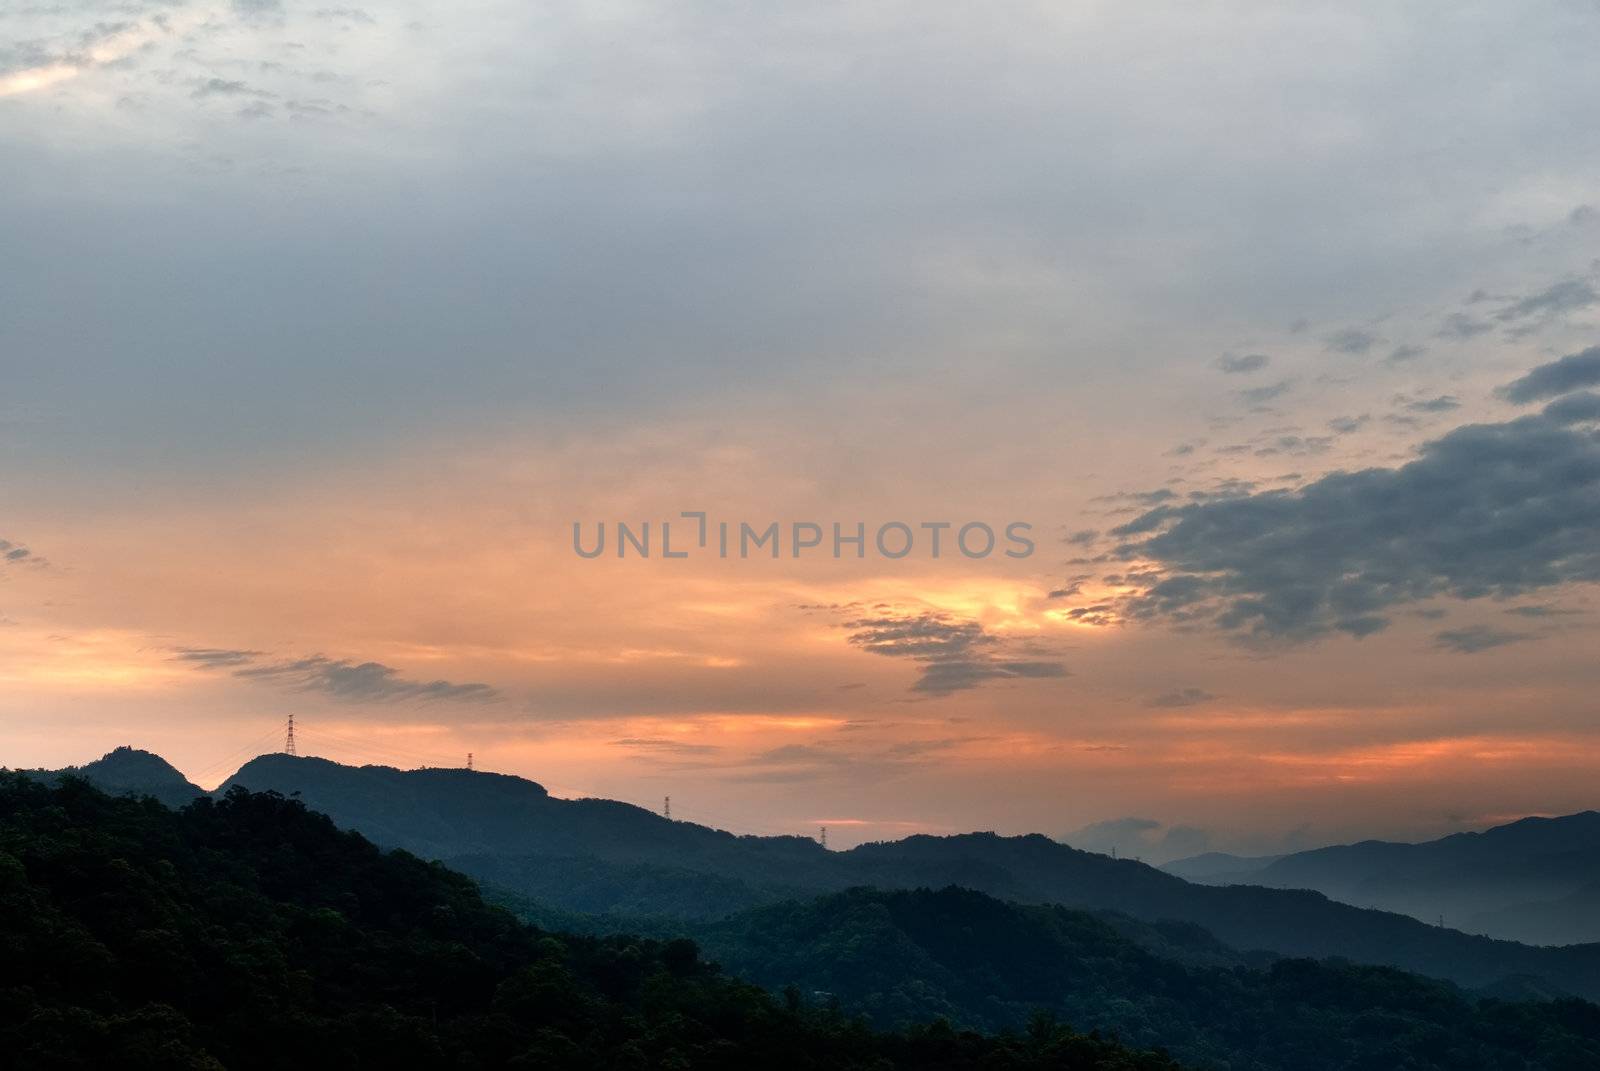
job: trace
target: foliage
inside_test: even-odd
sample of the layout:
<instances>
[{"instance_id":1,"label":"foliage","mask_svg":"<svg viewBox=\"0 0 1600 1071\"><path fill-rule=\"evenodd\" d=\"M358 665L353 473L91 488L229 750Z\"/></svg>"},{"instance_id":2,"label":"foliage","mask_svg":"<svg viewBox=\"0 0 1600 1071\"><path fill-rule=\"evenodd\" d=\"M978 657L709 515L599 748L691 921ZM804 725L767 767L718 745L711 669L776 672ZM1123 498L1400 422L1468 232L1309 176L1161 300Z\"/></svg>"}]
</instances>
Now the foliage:
<instances>
[{"instance_id":1,"label":"foliage","mask_svg":"<svg viewBox=\"0 0 1600 1071\"><path fill-rule=\"evenodd\" d=\"M893 1033L878 1032L791 993L779 1000L704 963L693 941L579 937L542 932L483 902L470 879L405 853L382 851L290 798L240 789L171 812L153 799L111 798L77 777L51 784L0 773L0 1063L29 1068L261 1069L291 1067L386 1068L1015 1068L1156 1069L1176 1066L1161 1055L1137 1052L1042 1021L1026 1034L997 1037L936 1025Z\"/></svg>"},{"instance_id":2,"label":"foliage","mask_svg":"<svg viewBox=\"0 0 1600 1071\"><path fill-rule=\"evenodd\" d=\"M1206 955L1191 955L1188 963L1155 954L1118 931L1124 921L1057 907L1018 905L954 887L941 890L885 891L863 888L810 901L761 908L694 931L705 949L730 971L772 987L788 985L832 994L847 1011L862 1011L881 1027L941 1018L985 1031L1021 1027L1042 1009L1076 1026L1115 1034L1132 1044L1162 1047L1194 1066L1314 1071L1353 1068L1461 1069L1600 1068L1600 1006L1573 999L1542 1003L1481 1002L1452 985L1388 968L1304 959L1280 959L1264 969L1209 965ZM1164 926L1168 948L1206 949L1205 934Z\"/></svg>"}]
</instances>

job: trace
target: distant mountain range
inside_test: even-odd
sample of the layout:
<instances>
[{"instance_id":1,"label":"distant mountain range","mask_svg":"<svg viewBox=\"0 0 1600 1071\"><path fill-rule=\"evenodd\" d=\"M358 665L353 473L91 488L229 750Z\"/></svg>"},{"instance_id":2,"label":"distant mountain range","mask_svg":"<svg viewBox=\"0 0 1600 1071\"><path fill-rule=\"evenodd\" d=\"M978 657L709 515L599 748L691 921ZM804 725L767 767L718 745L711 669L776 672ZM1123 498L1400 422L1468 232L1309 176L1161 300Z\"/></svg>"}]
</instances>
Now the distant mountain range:
<instances>
[{"instance_id":1,"label":"distant mountain range","mask_svg":"<svg viewBox=\"0 0 1600 1071\"><path fill-rule=\"evenodd\" d=\"M1207 884L1252 885L1283 889L1312 889L1343 902L1403 913L1428 922L1443 917L1447 925L1464 931L1536 944L1572 944L1600 940L1600 812L1588 811L1556 818L1529 817L1481 832L1461 833L1418 844L1370 841L1257 859L1211 854L1171 862L1162 869L1188 880Z\"/></svg>"},{"instance_id":2,"label":"distant mountain range","mask_svg":"<svg viewBox=\"0 0 1600 1071\"><path fill-rule=\"evenodd\" d=\"M919 836L830 853L808 838L740 836L664 817L619 801L555 798L535 782L512 776L456 769L398 770L382 766L349 767L323 759L273 754L253 759L223 784L288 794L382 844L440 860L481 880L561 911L626 917L667 916L708 922L739 911L866 885L887 890L958 886L1022 904L1056 904L1092 911L1112 910L1149 923L1171 920L1201 927L1232 948L1281 956L1334 957L1400 968L1474 988L1495 987L1600 997L1600 944L1547 949L1475 936L1395 913L1338 903L1319 892L1293 888L1198 884L1135 861L1082 852L1039 835L1006 837L984 832L945 837ZM154 756L147 757L167 769L157 780L169 794L188 782ZM1535 820L1530 828L1549 832L1548 820ZM94 779L93 763L79 771Z\"/></svg>"}]
</instances>

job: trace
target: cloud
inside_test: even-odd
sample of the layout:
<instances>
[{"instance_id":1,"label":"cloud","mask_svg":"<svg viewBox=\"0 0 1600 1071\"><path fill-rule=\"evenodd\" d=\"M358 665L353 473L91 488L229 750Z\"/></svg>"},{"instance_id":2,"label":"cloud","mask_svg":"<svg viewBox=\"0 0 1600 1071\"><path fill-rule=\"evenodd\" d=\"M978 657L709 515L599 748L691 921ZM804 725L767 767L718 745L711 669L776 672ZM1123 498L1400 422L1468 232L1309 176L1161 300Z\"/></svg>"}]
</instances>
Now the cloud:
<instances>
[{"instance_id":1,"label":"cloud","mask_svg":"<svg viewBox=\"0 0 1600 1071\"><path fill-rule=\"evenodd\" d=\"M1529 639L1528 634L1479 625L1441 631L1434 635L1439 647L1459 653L1471 654Z\"/></svg>"},{"instance_id":2,"label":"cloud","mask_svg":"<svg viewBox=\"0 0 1600 1071\"><path fill-rule=\"evenodd\" d=\"M1337 434L1349 434L1359 430L1371 421L1370 414L1364 414L1357 416L1348 416L1333 418L1327 422L1328 428Z\"/></svg>"},{"instance_id":3,"label":"cloud","mask_svg":"<svg viewBox=\"0 0 1600 1071\"><path fill-rule=\"evenodd\" d=\"M1438 337L1464 341L1492 331L1494 326L1490 323L1458 312L1450 314L1445 320L1443 325L1437 333ZM1401 351L1397 350L1390 357L1391 362L1403 359L1397 356Z\"/></svg>"},{"instance_id":4,"label":"cloud","mask_svg":"<svg viewBox=\"0 0 1600 1071\"><path fill-rule=\"evenodd\" d=\"M1380 340L1378 336L1364 329L1351 328L1338 331L1328 337L1324 342L1329 350L1349 355L1363 355L1370 351Z\"/></svg>"},{"instance_id":5,"label":"cloud","mask_svg":"<svg viewBox=\"0 0 1600 1071\"><path fill-rule=\"evenodd\" d=\"M1498 393L1505 399L1519 405L1589 387L1600 386L1600 346L1594 346L1577 353L1567 355L1556 361L1538 366L1522 377L1501 388Z\"/></svg>"},{"instance_id":6,"label":"cloud","mask_svg":"<svg viewBox=\"0 0 1600 1071\"><path fill-rule=\"evenodd\" d=\"M1600 420L1600 395L1592 392L1581 392L1564 396L1549 404L1543 411L1544 418L1563 424L1576 424Z\"/></svg>"},{"instance_id":7,"label":"cloud","mask_svg":"<svg viewBox=\"0 0 1600 1071\"><path fill-rule=\"evenodd\" d=\"M217 96L232 97L248 97L271 98L272 94L254 89L243 81L227 80L214 77L201 81L190 95L197 100Z\"/></svg>"},{"instance_id":8,"label":"cloud","mask_svg":"<svg viewBox=\"0 0 1600 1071\"><path fill-rule=\"evenodd\" d=\"M1233 355L1229 354L1218 358L1214 363L1217 368L1226 374L1249 374L1264 368L1270 363L1270 357L1263 354Z\"/></svg>"},{"instance_id":9,"label":"cloud","mask_svg":"<svg viewBox=\"0 0 1600 1071\"><path fill-rule=\"evenodd\" d=\"M1146 705L1159 708L1175 708L1199 705L1210 702L1218 698L1216 695L1196 687L1185 687L1163 693L1150 699Z\"/></svg>"},{"instance_id":10,"label":"cloud","mask_svg":"<svg viewBox=\"0 0 1600 1071\"><path fill-rule=\"evenodd\" d=\"M1428 413L1438 413L1451 411L1462 407L1459 399L1451 395L1440 395L1432 398L1407 400L1400 399L1406 409L1413 412Z\"/></svg>"},{"instance_id":11,"label":"cloud","mask_svg":"<svg viewBox=\"0 0 1600 1071\"><path fill-rule=\"evenodd\" d=\"M686 743L682 741L660 738L624 738L610 742L615 746L651 752L684 756L699 756L712 754L722 750L715 745Z\"/></svg>"},{"instance_id":12,"label":"cloud","mask_svg":"<svg viewBox=\"0 0 1600 1071\"><path fill-rule=\"evenodd\" d=\"M1403 344L1394 348L1386 358L1386 362L1398 364L1412 360L1426 353L1426 348L1411 344Z\"/></svg>"},{"instance_id":13,"label":"cloud","mask_svg":"<svg viewBox=\"0 0 1600 1071\"><path fill-rule=\"evenodd\" d=\"M1533 604L1505 608L1505 613L1522 617L1540 619L1544 618L1581 615L1584 611L1561 608L1557 606L1544 604Z\"/></svg>"},{"instance_id":14,"label":"cloud","mask_svg":"<svg viewBox=\"0 0 1600 1071\"><path fill-rule=\"evenodd\" d=\"M207 668L227 668L250 664L261 652L249 650L208 648L186 648L177 648L174 660L192 664Z\"/></svg>"},{"instance_id":15,"label":"cloud","mask_svg":"<svg viewBox=\"0 0 1600 1071\"><path fill-rule=\"evenodd\" d=\"M814 743L802 743L783 745L760 753L743 764L744 770L734 776L734 780L763 783L790 783L824 779L845 779L857 781L889 777L926 764L929 756L984 738L980 737L948 737L944 738L913 740L879 747L844 747Z\"/></svg>"},{"instance_id":16,"label":"cloud","mask_svg":"<svg viewBox=\"0 0 1600 1071\"><path fill-rule=\"evenodd\" d=\"M495 689L484 683L457 683L444 680L420 681L401 677L396 669L373 661L360 662L317 655L275 662L260 662L260 652L238 649L204 648L178 648L174 659L204 669L227 669L235 678L284 686L293 691L322 693L345 703L385 703L411 701L489 702L501 698Z\"/></svg>"},{"instance_id":17,"label":"cloud","mask_svg":"<svg viewBox=\"0 0 1600 1071\"><path fill-rule=\"evenodd\" d=\"M1252 405L1258 405L1278 398L1286 394L1292 389L1293 380L1285 379L1272 384L1259 387L1243 389L1236 392L1240 400Z\"/></svg>"},{"instance_id":18,"label":"cloud","mask_svg":"<svg viewBox=\"0 0 1600 1071\"><path fill-rule=\"evenodd\" d=\"M1390 608L1443 595L1464 599L1511 596L1600 579L1600 547L1593 535L1600 527L1600 436L1565 402L1544 412L1504 423L1465 425L1423 445L1417 459L1403 466L1333 473L1293 491L1268 491L1223 501L1159 506L1111 532L1125 541L1113 552L1125 561L1150 563L1136 578L1140 589L1115 604L1116 620L1165 620L1184 625L1213 627L1241 639L1300 641L1338 631L1360 637L1386 628Z\"/></svg>"},{"instance_id":19,"label":"cloud","mask_svg":"<svg viewBox=\"0 0 1600 1071\"><path fill-rule=\"evenodd\" d=\"M1582 310L1600 301L1600 294L1586 282L1579 280L1566 280L1554 284L1541 291L1525 297L1506 306L1495 313L1496 320L1509 322L1533 316L1555 316Z\"/></svg>"},{"instance_id":20,"label":"cloud","mask_svg":"<svg viewBox=\"0 0 1600 1071\"><path fill-rule=\"evenodd\" d=\"M37 555L27 547L0 537L0 565L24 565L43 566L48 564L45 559Z\"/></svg>"},{"instance_id":21,"label":"cloud","mask_svg":"<svg viewBox=\"0 0 1600 1071\"><path fill-rule=\"evenodd\" d=\"M1049 660L1011 658L1003 654L1008 644L985 630L978 621L955 619L943 613L926 612L913 615L886 615L845 621L845 627L855 630L847 641L863 650L881 656L906 658L920 664L920 675L912 690L940 696L974 688L987 681L1005 679L1062 677L1069 674L1061 663Z\"/></svg>"}]
</instances>

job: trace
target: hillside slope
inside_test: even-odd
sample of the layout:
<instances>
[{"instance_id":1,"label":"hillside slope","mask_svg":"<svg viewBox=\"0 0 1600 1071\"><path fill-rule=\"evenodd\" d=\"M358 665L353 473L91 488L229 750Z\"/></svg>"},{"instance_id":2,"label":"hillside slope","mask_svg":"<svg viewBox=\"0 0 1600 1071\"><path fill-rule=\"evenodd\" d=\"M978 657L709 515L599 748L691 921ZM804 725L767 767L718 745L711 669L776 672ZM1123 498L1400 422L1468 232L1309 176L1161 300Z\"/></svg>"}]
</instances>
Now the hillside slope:
<instances>
[{"instance_id":1,"label":"hillside slope","mask_svg":"<svg viewBox=\"0 0 1600 1071\"><path fill-rule=\"evenodd\" d=\"M12 773L0 778L0 1063L20 1068L147 1069L415 1068L710 1069L1073 1068L1097 1071L1157 1071L1172 1063L1042 1023L1025 1038L991 1038L942 1028L884 1035L793 1000L788 1006L702 962L692 942L578 938L538 932L483 902L469 879L404 853L387 853L283 796L235 791L175 812L148 800L109 797L79 778L52 787Z\"/></svg>"},{"instance_id":2,"label":"hillside slope","mask_svg":"<svg viewBox=\"0 0 1600 1071\"><path fill-rule=\"evenodd\" d=\"M740 908L865 885L888 889L958 885L1012 901L1118 911L1147 921L1174 920L1197 924L1235 948L1314 958L1339 956L1481 987L1524 975L1553 990L1600 999L1600 947L1537 948L1460 933L1397 914L1353 907L1309 891L1196 885L1132 860L1079 851L1039 835L1004 837L986 832L945 837L918 836L830 853L805 838L739 837L611 801L555 799L530 780L463 770L400 771L384 767L347 767L325 760L273 755L251 761L228 783L298 794L307 804L382 842L448 861L466 872L566 910L589 913L670 913L707 919Z\"/></svg>"},{"instance_id":3,"label":"hillside slope","mask_svg":"<svg viewBox=\"0 0 1600 1071\"><path fill-rule=\"evenodd\" d=\"M1600 1066L1600 1006L1578 1001L1522 1005L1478 1001L1452 986L1398 971L1332 961L1280 960L1263 970L1184 964L1149 951L1117 928L1117 921L1063 908L1008 904L967 889L896 891L857 889L807 902L773 905L691 930L709 955L739 975L772 987L791 985L829 992L849 1011L864 1011L880 1026L927 1020L935 1016L986 1030L1020 1028L1040 1007L1081 1028L1110 1032L1141 1045L1159 1045L1196 1067L1247 1067L1277 1071L1334 1071L1348 1067L1499 1068ZM1164 943L1221 955L1225 950L1204 947L1205 934L1168 926Z\"/></svg>"}]
</instances>

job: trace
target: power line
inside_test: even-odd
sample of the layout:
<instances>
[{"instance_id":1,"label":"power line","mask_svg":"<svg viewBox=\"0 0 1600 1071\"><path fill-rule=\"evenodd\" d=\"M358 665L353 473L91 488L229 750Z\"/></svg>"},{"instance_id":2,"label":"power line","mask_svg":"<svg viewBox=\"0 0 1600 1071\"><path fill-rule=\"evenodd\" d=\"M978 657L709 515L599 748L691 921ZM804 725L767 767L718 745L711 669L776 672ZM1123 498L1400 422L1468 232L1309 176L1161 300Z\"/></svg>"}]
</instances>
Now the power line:
<instances>
[{"instance_id":1,"label":"power line","mask_svg":"<svg viewBox=\"0 0 1600 1071\"><path fill-rule=\"evenodd\" d=\"M276 727L268 729L241 747L235 749L224 756L190 773L191 780L199 781L204 780L211 774L230 765L240 758L247 755L252 758L265 752L281 731Z\"/></svg>"}]
</instances>

